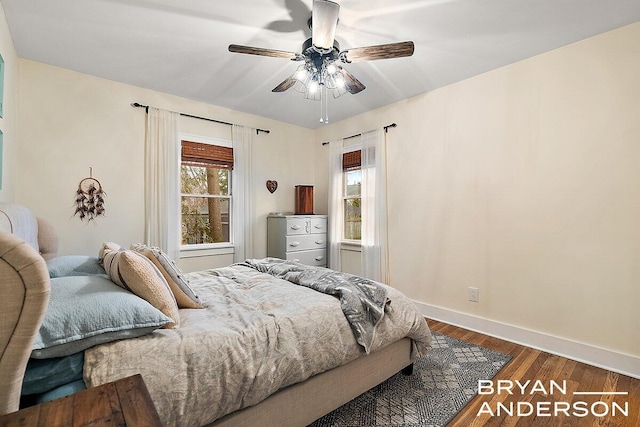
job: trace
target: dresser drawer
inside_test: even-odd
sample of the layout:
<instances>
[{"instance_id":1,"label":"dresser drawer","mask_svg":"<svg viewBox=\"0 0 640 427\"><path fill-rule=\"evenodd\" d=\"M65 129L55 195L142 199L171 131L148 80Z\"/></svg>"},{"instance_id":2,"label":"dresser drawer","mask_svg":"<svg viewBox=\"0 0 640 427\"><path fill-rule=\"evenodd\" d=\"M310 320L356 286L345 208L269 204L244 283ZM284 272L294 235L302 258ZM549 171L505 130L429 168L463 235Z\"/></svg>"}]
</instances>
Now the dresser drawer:
<instances>
[{"instance_id":1,"label":"dresser drawer","mask_svg":"<svg viewBox=\"0 0 640 427\"><path fill-rule=\"evenodd\" d=\"M326 249L318 249L316 250L301 251L295 252L291 252L287 253L286 258L288 260L295 261L306 265L317 266L323 267L326 266Z\"/></svg>"},{"instance_id":2,"label":"dresser drawer","mask_svg":"<svg viewBox=\"0 0 640 427\"><path fill-rule=\"evenodd\" d=\"M286 234L289 235L312 234L322 233L326 233L327 225L327 218L287 218Z\"/></svg>"},{"instance_id":3,"label":"dresser drawer","mask_svg":"<svg viewBox=\"0 0 640 427\"><path fill-rule=\"evenodd\" d=\"M292 235L309 234L310 230L310 224L309 219L305 218L289 218L286 222L286 235Z\"/></svg>"},{"instance_id":4,"label":"dresser drawer","mask_svg":"<svg viewBox=\"0 0 640 427\"><path fill-rule=\"evenodd\" d=\"M305 235L286 236L286 252L297 251L301 251L315 249L326 248L326 239L325 234L309 234Z\"/></svg>"},{"instance_id":5,"label":"dresser drawer","mask_svg":"<svg viewBox=\"0 0 640 427\"><path fill-rule=\"evenodd\" d=\"M326 217L324 218L312 218L311 221L311 226L310 233L326 233L327 229L327 219Z\"/></svg>"}]
</instances>

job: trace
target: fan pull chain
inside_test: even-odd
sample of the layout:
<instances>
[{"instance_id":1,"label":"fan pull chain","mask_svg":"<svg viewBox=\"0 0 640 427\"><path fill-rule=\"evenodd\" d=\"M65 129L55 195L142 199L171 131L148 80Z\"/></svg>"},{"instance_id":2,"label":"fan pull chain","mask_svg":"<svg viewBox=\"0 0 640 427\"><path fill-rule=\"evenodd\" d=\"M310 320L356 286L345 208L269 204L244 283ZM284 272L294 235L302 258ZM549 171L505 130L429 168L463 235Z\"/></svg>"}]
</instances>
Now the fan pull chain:
<instances>
[{"instance_id":1,"label":"fan pull chain","mask_svg":"<svg viewBox=\"0 0 640 427\"><path fill-rule=\"evenodd\" d=\"M321 113L320 122L326 124L329 122L328 115L328 94L326 85L322 84L321 87L320 101L321 107Z\"/></svg>"}]
</instances>

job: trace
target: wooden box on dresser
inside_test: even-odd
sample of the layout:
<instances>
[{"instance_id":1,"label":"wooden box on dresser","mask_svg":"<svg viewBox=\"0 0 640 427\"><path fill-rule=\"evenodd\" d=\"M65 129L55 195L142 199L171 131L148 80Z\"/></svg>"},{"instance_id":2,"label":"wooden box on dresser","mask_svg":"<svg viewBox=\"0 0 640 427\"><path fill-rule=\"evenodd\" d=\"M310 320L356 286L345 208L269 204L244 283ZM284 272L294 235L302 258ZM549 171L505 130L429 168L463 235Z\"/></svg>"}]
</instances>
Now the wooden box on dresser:
<instances>
[{"instance_id":1,"label":"wooden box on dresser","mask_svg":"<svg viewBox=\"0 0 640 427\"><path fill-rule=\"evenodd\" d=\"M327 215L276 215L272 214L267 217L268 227L267 256L296 261L308 265L326 267L327 227Z\"/></svg>"}]
</instances>

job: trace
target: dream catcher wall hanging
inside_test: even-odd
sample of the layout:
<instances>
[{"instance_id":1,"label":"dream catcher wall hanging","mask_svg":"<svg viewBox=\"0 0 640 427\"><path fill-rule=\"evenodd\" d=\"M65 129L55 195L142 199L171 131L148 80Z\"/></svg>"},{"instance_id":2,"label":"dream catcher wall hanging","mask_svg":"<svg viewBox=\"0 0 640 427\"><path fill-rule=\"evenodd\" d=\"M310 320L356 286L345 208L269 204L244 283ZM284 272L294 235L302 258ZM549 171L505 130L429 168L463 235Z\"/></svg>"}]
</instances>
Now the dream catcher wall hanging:
<instances>
[{"instance_id":1,"label":"dream catcher wall hanging","mask_svg":"<svg viewBox=\"0 0 640 427\"><path fill-rule=\"evenodd\" d=\"M104 196L106 196L99 181L92 177L92 168L90 168L90 176L81 180L76 191L75 208L74 216L78 215L81 220L93 221L99 216L104 215L105 210L104 205Z\"/></svg>"}]
</instances>

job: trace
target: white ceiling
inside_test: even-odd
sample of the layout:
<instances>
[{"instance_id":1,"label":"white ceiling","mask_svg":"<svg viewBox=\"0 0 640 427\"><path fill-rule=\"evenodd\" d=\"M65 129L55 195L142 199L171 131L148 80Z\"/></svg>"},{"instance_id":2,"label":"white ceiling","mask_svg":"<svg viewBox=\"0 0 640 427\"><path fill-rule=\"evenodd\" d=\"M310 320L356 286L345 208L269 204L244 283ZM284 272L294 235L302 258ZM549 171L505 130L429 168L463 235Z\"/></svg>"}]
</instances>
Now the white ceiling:
<instances>
[{"instance_id":1,"label":"white ceiling","mask_svg":"<svg viewBox=\"0 0 640 427\"><path fill-rule=\"evenodd\" d=\"M287 51L300 52L301 45L310 35L306 22L310 15L312 0L243 0L223 1L201 0L1 0L18 56L145 88L176 95L309 128L319 128L320 103L303 99L301 94L291 89L283 93L272 93L271 89L293 73L298 64L286 59L228 53L227 46L232 43ZM370 0L366 1L342 0L336 37L342 49L411 40L416 43L413 57L350 64L345 67L368 88L355 96L348 94L329 102L329 119L335 122L520 60L640 20L640 0Z\"/></svg>"}]
</instances>

